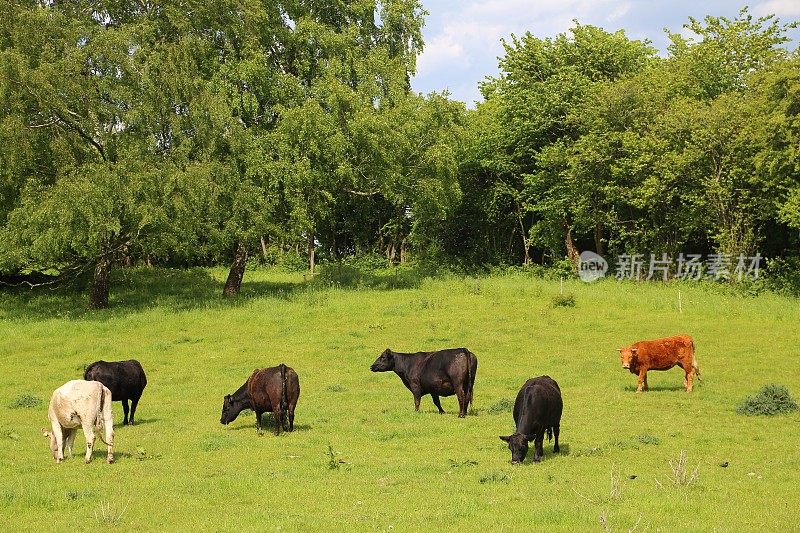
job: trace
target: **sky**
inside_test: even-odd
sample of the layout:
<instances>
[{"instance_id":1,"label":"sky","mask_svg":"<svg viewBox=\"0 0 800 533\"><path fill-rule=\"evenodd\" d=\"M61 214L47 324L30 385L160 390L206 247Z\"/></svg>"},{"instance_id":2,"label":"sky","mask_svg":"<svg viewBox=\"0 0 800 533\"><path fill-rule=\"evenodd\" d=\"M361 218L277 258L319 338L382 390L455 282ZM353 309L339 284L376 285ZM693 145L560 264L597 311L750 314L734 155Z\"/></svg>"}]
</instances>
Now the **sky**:
<instances>
[{"instance_id":1,"label":"sky","mask_svg":"<svg viewBox=\"0 0 800 533\"><path fill-rule=\"evenodd\" d=\"M428 13L424 29L425 49L418 59L416 76L412 80L412 89L425 94L447 90L452 98L466 102L471 107L481 99L478 84L487 76L497 76L497 58L503 54L501 39L530 32L538 38L553 37L568 30L576 19L582 24L591 24L612 32L623 28L630 39L648 39L664 54L668 43L664 28L679 34L690 17L701 19L708 15L734 18L746 1L753 15L776 14L782 22L800 20L800 0L734 0L531 0L421 0ZM790 47L794 50L800 43L800 30L792 30Z\"/></svg>"}]
</instances>

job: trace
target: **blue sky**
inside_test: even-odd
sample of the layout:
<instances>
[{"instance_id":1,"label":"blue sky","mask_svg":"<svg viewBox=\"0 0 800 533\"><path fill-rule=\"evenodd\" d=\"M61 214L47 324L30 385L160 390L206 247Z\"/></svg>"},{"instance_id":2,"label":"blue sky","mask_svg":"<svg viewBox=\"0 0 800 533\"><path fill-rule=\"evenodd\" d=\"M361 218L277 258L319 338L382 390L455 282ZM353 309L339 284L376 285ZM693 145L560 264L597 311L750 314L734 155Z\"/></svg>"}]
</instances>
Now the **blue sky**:
<instances>
[{"instance_id":1,"label":"blue sky","mask_svg":"<svg viewBox=\"0 0 800 533\"><path fill-rule=\"evenodd\" d=\"M453 98L467 102L472 107L474 101L481 99L477 84L487 76L497 75L497 57L502 55L501 38L514 34L521 35L528 31L538 37L551 37L570 29L573 19L612 31L624 29L629 37L636 39L650 39L659 50L665 51L667 43L663 28L679 33L689 16L701 18L707 15L734 17L746 1L714 0L707 1L689 0L483 0L422 0L428 13L424 30L425 49L418 60L418 71L412 82L414 91L426 93L448 89ZM755 15L777 14L782 22L800 20L800 0L749 0L750 11ZM797 48L800 31L793 29L791 48Z\"/></svg>"}]
</instances>

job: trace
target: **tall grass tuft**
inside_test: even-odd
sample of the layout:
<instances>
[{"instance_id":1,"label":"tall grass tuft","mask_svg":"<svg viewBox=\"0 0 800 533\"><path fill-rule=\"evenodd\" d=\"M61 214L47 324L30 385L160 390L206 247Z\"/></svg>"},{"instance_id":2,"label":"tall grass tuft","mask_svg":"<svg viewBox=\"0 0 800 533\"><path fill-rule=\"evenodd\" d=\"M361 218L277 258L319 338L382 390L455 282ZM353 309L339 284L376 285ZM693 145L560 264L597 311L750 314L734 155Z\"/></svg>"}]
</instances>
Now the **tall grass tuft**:
<instances>
[{"instance_id":1,"label":"tall grass tuft","mask_svg":"<svg viewBox=\"0 0 800 533\"><path fill-rule=\"evenodd\" d=\"M796 402L790 394L788 388L782 385L768 384L762 387L755 395L746 397L740 404L737 409L737 414L751 416L764 415L769 416L791 412L797 410L798 406Z\"/></svg>"},{"instance_id":2,"label":"tall grass tuft","mask_svg":"<svg viewBox=\"0 0 800 533\"><path fill-rule=\"evenodd\" d=\"M42 399L36 396L28 394L23 394L18 396L14 401L10 403L8 407L12 409L29 408L34 408L38 407L43 403Z\"/></svg>"}]
</instances>

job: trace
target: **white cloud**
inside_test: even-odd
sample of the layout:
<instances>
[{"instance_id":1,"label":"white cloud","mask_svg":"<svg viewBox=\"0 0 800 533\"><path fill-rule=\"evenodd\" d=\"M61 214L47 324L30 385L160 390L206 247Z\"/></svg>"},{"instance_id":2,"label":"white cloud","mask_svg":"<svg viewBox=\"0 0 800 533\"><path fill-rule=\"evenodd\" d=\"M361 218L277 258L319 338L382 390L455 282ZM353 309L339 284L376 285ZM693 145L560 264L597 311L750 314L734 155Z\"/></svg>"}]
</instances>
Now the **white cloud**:
<instances>
[{"instance_id":1,"label":"white cloud","mask_svg":"<svg viewBox=\"0 0 800 533\"><path fill-rule=\"evenodd\" d=\"M760 16L771 14L775 14L779 17L793 17L800 16L800 1L796 0L770 0L757 4L753 9L753 13Z\"/></svg>"}]
</instances>

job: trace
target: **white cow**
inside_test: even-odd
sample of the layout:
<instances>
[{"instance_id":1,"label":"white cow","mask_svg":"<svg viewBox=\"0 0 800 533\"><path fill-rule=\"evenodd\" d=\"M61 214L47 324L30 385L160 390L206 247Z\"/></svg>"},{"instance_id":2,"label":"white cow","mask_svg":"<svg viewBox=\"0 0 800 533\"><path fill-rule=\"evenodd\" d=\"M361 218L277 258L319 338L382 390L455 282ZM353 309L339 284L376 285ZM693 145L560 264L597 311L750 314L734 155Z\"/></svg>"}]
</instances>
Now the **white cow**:
<instances>
[{"instance_id":1,"label":"white cow","mask_svg":"<svg viewBox=\"0 0 800 533\"><path fill-rule=\"evenodd\" d=\"M63 460L65 450L68 457L72 457L72 450L77 428L82 427L86 441L85 463L90 462L95 439L94 427L104 430L105 438L101 437L107 446L107 463L113 463L113 428L112 399L110 390L98 381L71 380L54 391L49 405L48 416L52 426L52 432L42 429L44 435L50 439L50 447L57 464Z\"/></svg>"}]
</instances>

